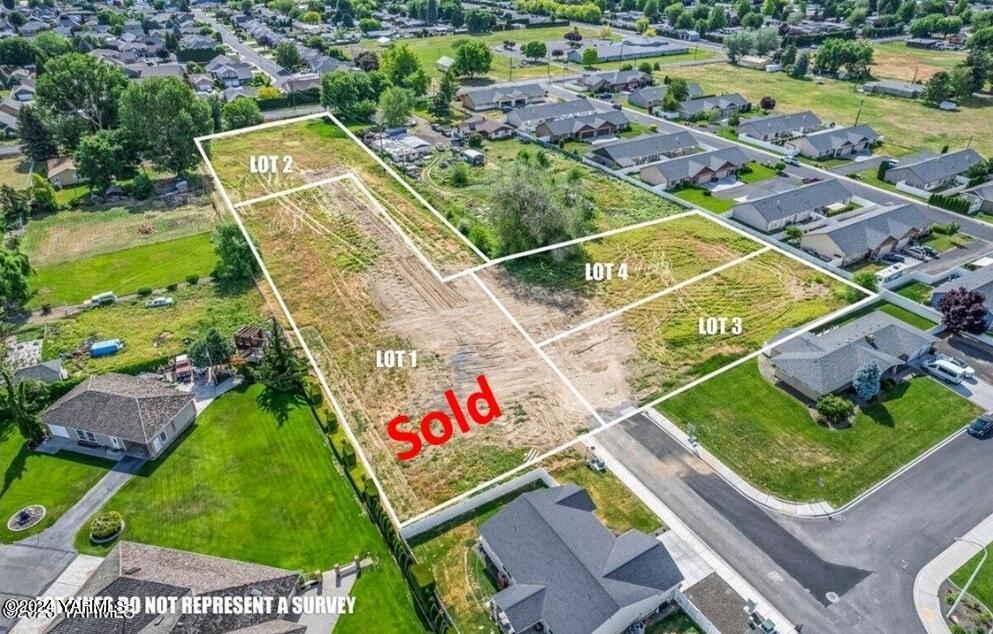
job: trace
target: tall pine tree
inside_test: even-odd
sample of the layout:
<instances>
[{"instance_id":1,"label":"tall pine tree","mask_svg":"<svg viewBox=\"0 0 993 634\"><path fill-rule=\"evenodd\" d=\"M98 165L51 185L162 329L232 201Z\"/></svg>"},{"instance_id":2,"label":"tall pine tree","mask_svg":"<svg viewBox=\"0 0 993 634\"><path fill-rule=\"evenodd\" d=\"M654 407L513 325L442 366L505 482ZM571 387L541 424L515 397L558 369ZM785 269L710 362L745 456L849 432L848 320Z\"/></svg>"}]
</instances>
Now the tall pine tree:
<instances>
[{"instance_id":1,"label":"tall pine tree","mask_svg":"<svg viewBox=\"0 0 993 634\"><path fill-rule=\"evenodd\" d=\"M57 146L50 131L35 108L30 105L24 105L18 113L18 133L21 139L24 151L34 161L44 161L55 156L58 150Z\"/></svg>"}]
</instances>

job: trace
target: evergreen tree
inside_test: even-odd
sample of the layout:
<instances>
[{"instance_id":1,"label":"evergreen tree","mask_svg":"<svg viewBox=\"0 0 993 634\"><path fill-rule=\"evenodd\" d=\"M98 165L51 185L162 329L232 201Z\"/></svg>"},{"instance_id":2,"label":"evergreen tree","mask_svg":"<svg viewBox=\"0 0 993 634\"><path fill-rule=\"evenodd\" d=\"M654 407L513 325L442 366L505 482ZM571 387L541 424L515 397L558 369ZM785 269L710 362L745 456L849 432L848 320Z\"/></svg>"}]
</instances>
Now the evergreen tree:
<instances>
[{"instance_id":1,"label":"evergreen tree","mask_svg":"<svg viewBox=\"0 0 993 634\"><path fill-rule=\"evenodd\" d=\"M15 384L9 370L3 369L0 377L2 377L6 393L0 401L0 419L15 426L28 445L32 448L44 439L45 432L37 412L31 403L30 392L30 381L25 381ZM0 432L4 431L0 427Z\"/></svg>"},{"instance_id":2,"label":"evergreen tree","mask_svg":"<svg viewBox=\"0 0 993 634\"><path fill-rule=\"evenodd\" d=\"M870 401L874 399L880 391L880 382L881 374L878 366L875 362L871 361L858 368L852 381L854 389L860 398L865 401Z\"/></svg>"},{"instance_id":3,"label":"evergreen tree","mask_svg":"<svg viewBox=\"0 0 993 634\"><path fill-rule=\"evenodd\" d=\"M275 391L285 392L300 389L303 370L300 363L286 342L283 333L276 320L272 317L270 334L267 346L260 361L253 371L254 378Z\"/></svg>"},{"instance_id":4,"label":"evergreen tree","mask_svg":"<svg viewBox=\"0 0 993 634\"><path fill-rule=\"evenodd\" d=\"M30 105L23 105L18 113L18 135L21 140L23 150L31 159L37 162L45 161L57 155L58 149L51 133L34 107Z\"/></svg>"}]
</instances>

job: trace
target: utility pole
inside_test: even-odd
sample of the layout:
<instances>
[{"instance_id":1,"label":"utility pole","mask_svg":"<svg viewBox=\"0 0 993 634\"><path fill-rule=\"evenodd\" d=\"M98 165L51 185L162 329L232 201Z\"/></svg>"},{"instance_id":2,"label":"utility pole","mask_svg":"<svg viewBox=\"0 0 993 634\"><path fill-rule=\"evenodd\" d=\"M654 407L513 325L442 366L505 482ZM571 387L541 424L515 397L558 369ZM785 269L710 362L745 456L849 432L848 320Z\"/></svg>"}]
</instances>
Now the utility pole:
<instances>
[{"instance_id":1,"label":"utility pole","mask_svg":"<svg viewBox=\"0 0 993 634\"><path fill-rule=\"evenodd\" d=\"M857 114L854 125L857 126L860 119L860 118L864 103L864 99L863 98L860 102L859 108Z\"/></svg>"}]
</instances>

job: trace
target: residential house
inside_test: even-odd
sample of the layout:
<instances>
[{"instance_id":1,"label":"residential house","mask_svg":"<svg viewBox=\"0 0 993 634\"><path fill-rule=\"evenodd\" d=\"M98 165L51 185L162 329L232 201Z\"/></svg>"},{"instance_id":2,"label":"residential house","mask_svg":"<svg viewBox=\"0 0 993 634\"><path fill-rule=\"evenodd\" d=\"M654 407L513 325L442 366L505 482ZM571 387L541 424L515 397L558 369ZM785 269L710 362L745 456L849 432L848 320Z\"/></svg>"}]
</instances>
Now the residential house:
<instances>
[{"instance_id":1,"label":"residential house","mask_svg":"<svg viewBox=\"0 0 993 634\"><path fill-rule=\"evenodd\" d=\"M826 261L836 263L841 266L847 266L866 259L874 259L886 253L900 250L912 241L929 232L931 223L925 210L917 205L908 203L903 205L880 207L838 222L833 222L803 234L800 245L804 250L817 254Z\"/></svg>"},{"instance_id":2,"label":"residential house","mask_svg":"<svg viewBox=\"0 0 993 634\"><path fill-rule=\"evenodd\" d=\"M597 62L629 61L649 57L673 55L688 53L690 49L686 46L662 39L653 39L640 45L634 45L630 39L624 42L617 43L606 40L596 40L588 44L584 43L581 47L569 50L566 56L569 62L582 63L585 50L593 48L597 54Z\"/></svg>"},{"instance_id":3,"label":"residential house","mask_svg":"<svg viewBox=\"0 0 993 634\"><path fill-rule=\"evenodd\" d=\"M661 105L669 89L668 85L663 84L655 86L646 86L633 91L628 98L629 104L649 110ZM688 98L693 99L701 97L703 94L702 88L696 82L687 82L688 94Z\"/></svg>"},{"instance_id":4,"label":"residential house","mask_svg":"<svg viewBox=\"0 0 993 634\"><path fill-rule=\"evenodd\" d=\"M52 437L62 438L85 447L103 447L129 455L150 459L157 458L196 418L193 395L179 391L157 380L121 374L111 373L89 377L46 409L40 416Z\"/></svg>"},{"instance_id":5,"label":"residential house","mask_svg":"<svg viewBox=\"0 0 993 634\"><path fill-rule=\"evenodd\" d=\"M282 81L280 87L285 93L300 92L318 89L320 85L320 76L316 73L297 73Z\"/></svg>"},{"instance_id":6,"label":"residential house","mask_svg":"<svg viewBox=\"0 0 993 634\"><path fill-rule=\"evenodd\" d=\"M779 230L787 226L812 220L826 213L829 207L848 204L852 194L836 179L832 178L801 186L793 189L740 203L732 208L731 215L737 221L764 232L771 232Z\"/></svg>"},{"instance_id":7,"label":"residential house","mask_svg":"<svg viewBox=\"0 0 993 634\"><path fill-rule=\"evenodd\" d=\"M768 354L776 379L813 401L824 395L841 392L851 388L853 379L858 370L869 363L875 363L884 379L892 378L905 368L907 363L930 352L938 338L882 311L875 311L853 321L819 334L808 332L779 344L775 344Z\"/></svg>"},{"instance_id":8,"label":"residential house","mask_svg":"<svg viewBox=\"0 0 993 634\"><path fill-rule=\"evenodd\" d=\"M33 79L23 79L20 84L12 88L10 93L10 97L20 102L28 102L34 100L36 93L35 83Z\"/></svg>"},{"instance_id":9,"label":"residential house","mask_svg":"<svg viewBox=\"0 0 993 634\"><path fill-rule=\"evenodd\" d=\"M970 204L969 213L978 213L980 212L993 214L993 182L985 182L966 190L961 193L961 197L967 200Z\"/></svg>"},{"instance_id":10,"label":"residential house","mask_svg":"<svg viewBox=\"0 0 993 634\"><path fill-rule=\"evenodd\" d=\"M399 135L384 138L374 142L376 149L385 153L393 162L402 163L412 162L430 154L434 147L425 140L417 136L403 133Z\"/></svg>"},{"instance_id":11,"label":"residential house","mask_svg":"<svg viewBox=\"0 0 993 634\"><path fill-rule=\"evenodd\" d=\"M737 173L739 169L748 163L748 158L740 148L733 146L680 157L644 166L640 172L640 179L654 186L660 186L668 190L687 184L701 185L726 178Z\"/></svg>"},{"instance_id":12,"label":"residential house","mask_svg":"<svg viewBox=\"0 0 993 634\"><path fill-rule=\"evenodd\" d=\"M691 134L685 130L670 134L651 134L600 145L586 154L587 158L613 169L624 169L685 155L696 151L697 145Z\"/></svg>"},{"instance_id":13,"label":"residential house","mask_svg":"<svg viewBox=\"0 0 993 634\"><path fill-rule=\"evenodd\" d=\"M633 70L614 70L589 73L585 73L574 82L579 86L590 93L609 92L629 92L647 85L651 80L651 76L641 71L632 69Z\"/></svg>"},{"instance_id":14,"label":"residential house","mask_svg":"<svg viewBox=\"0 0 993 634\"><path fill-rule=\"evenodd\" d=\"M47 160L47 176L49 180L55 187L60 188L77 184L81 181L72 157L60 157Z\"/></svg>"},{"instance_id":15,"label":"residential house","mask_svg":"<svg viewBox=\"0 0 993 634\"><path fill-rule=\"evenodd\" d=\"M615 537L594 515L595 505L585 489L571 483L563 486L529 492L519 496L481 525L479 543L483 552L496 571L498 592L490 599L492 615L503 631L508 633L553 632L576 634L619 634L674 601L683 577L665 545L636 529Z\"/></svg>"},{"instance_id":16,"label":"residential house","mask_svg":"<svg viewBox=\"0 0 993 634\"><path fill-rule=\"evenodd\" d=\"M680 104L678 112L683 119L694 119L702 117L720 116L721 120L734 114L750 110L752 104L741 95L737 93L728 94L687 100Z\"/></svg>"},{"instance_id":17,"label":"residential house","mask_svg":"<svg viewBox=\"0 0 993 634\"><path fill-rule=\"evenodd\" d=\"M567 140L574 140L587 141L597 138L614 135L618 132L630 128L630 119L621 111L612 109L607 111L573 117L547 120L536 127L535 134L538 138L554 143Z\"/></svg>"},{"instance_id":18,"label":"residential house","mask_svg":"<svg viewBox=\"0 0 993 634\"><path fill-rule=\"evenodd\" d=\"M948 281L936 287L932 292L930 298L930 304L936 307L941 299L951 290L963 288L969 291L975 291L983 295L985 299L984 304L986 311L986 322L988 328L993 322L993 266L984 266L959 277Z\"/></svg>"},{"instance_id":19,"label":"residential house","mask_svg":"<svg viewBox=\"0 0 993 634\"><path fill-rule=\"evenodd\" d=\"M141 601L141 608L137 614L126 619L127 629L122 626L123 620L100 616L60 616L47 631L51 634L86 634L91 632L152 631L166 633L210 632L214 634L250 632L276 634L302 634L308 630L295 614L263 610L193 613L176 610L146 611L146 599L209 597L271 597L274 607L282 600L290 601L299 591L299 572L190 552L126 541L117 543L85 581L77 593L78 597L109 597Z\"/></svg>"},{"instance_id":20,"label":"residential house","mask_svg":"<svg viewBox=\"0 0 993 634\"><path fill-rule=\"evenodd\" d=\"M599 109L589 99L581 98L571 100L530 106L511 111L506 117L506 123L524 132L533 132L542 123L548 120L576 117L597 113Z\"/></svg>"},{"instance_id":21,"label":"residential house","mask_svg":"<svg viewBox=\"0 0 993 634\"><path fill-rule=\"evenodd\" d=\"M883 80L868 82L863 85L864 92L882 94L912 99L920 97L923 93L925 88L924 84L906 82L888 79Z\"/></svg>"},{"instance_id":22,"label":"residential house","mask_svg":"<svg viewBox=\"0 0 993 634\"><path fill-rule=\"evenodd\" d=\"M973 168L984 163L984 159L974 150L969 148L936 156L905 164L900 164L887 170L883 178L886 182L897 184L902 183L920 190L934 191L956 184L958 178L963 176Z\"/></svg>"},{"instance_id":23,"label":"residential house","mask_svg":"<svg viewBox=\"0 0 993 634\"><path fill-rule=\"evenodd\" d=\"M744 121L739 124L736 130L739 137L744 136L766 142L782 141L821 130L825 125L820 118L810 110L803 112L768 116Z\"/></svg>"},{"instance_id":24,"label":"residential house","mask_svg":"<svg viewBox=\"0 0 993 634\"><path fill-rule=\"evenodd\" d=\"M520 84L498 84L461 90L456 97L463 106L473 111L481 111L497 109L521 108L543 100L546 94L544 87L540 84L535 82Z\"/></svg>"},{"instance_id":25,"label":"residential house","mask_svg":"<svg viewBox=\"0 0 993 634\"><path fill-rule=\"evenodd\" d=\"M809 134L793 140L790 145L805 157L817 160L822 160L839 157L846 157L865 152L883 138L868 125L862 124L854 127L836 127Z\"/></svg>"},{"instance_id":26,"label":"residential house","mask_svg":"<svg viewBox=\"0 0 993 634\"><path fill-rule=\"evenodd\" d=\"M514 135L514 129L505 123L484 117L480 116L475 116L459 124L458 129L464 135L475 133L480 134L483 138L491 140L496 140L508 138Z\"/></svg>"},{"instance_id":27,"label":"residential house","mask_svg":"<svg viewBox=\"0 0 993 634\"><path fill-rule=\"evenodd\" d=\"M771 65L773 62L772 58L760 56L745 55L738 58L737 65L747 68L758 70L765 70L767 66Z\"/></svg>"},{"instance_id":28,"label":"residential house","mask_svg":"<svg viewBox=\"0 0 993 634\"><path fill-rule=\"evenodd\" d=\"M203 73L205 74L193 74L188 76L187 80L196 93L203 95L212 92L214 88L214 78L209 74Z\"/></svg>"},{"instance_id":29,"label":"residential house","mask_svg":"<svg viewBox=\"0 0 993 634\"><path fill-rule=\"evenodd\" d=\"M13 137L17 135L18 121L16 115L13 115L6 111L0 109L0 131L7 137Z\"/></svg>"},{"instance_id":30,"label":"residential house","mask_svg":"<svg viewBox=\"0 0 993 634\"><path fill-rule=\"evenodd\" d=\"M68 378L68 372L63 368L61 359L56 358L52 360L37 363L19 368L13 371L12 377L16 383L29 380L34 381L39 381L47 384L51 384Z\"/></svg>"},{"instance_id":31,"label":"residential house","mask_svg":"<svg viewBox=\"0 0 993 634\"><path fill-rule=\"evenodd\" d=\"M133 77L139 80L143 80L155 77L175 77L184 81L186 73L185 68L182 64L174 63L163 63L165 64L145 65L132 65L128 67L129 71L138 73Z\"/></svg>"}]
</instances>

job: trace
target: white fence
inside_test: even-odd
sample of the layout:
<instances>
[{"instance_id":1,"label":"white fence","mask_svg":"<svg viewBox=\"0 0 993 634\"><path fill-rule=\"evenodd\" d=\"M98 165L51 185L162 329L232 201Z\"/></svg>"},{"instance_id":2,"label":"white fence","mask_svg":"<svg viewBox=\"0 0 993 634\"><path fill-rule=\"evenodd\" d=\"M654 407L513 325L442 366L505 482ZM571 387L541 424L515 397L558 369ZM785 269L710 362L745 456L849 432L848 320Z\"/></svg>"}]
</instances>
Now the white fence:
<instances>
[{"instance_id":1,"label":"white fence","mask_svg":"<svg viewBox=\"0 0 993 634\"><path fill-rule=\"evenodd\" d=\"M490 502L514 491L525 487L537 481L541 481L548 487L558 486L557 482L544 468L538 468L533 470L452 505L436 513L409 524L399 529L402 537L409 540L418 535L424 533L469 513Z\"/></svg>"},{"instance_id":2,"label":"white fence","mask_svg":"<svg viewBox=\"0 0 993 634\"><path fill-rule=\"evenodd\" d=\"M760 147L774 153L790 157L797 155L798 151L794 146L779 145L756 138L746 134L738 134L738 140L742 142Z\"/></svg>"},{"instance_id":3,"label":"white fence","mask_svg":"<svg viewBox=\"0 0 993 634\"><path fill-rule=\"evenodd\" d=\"M895 186L898 190L927 200L930 198L931 192L908 185L903 180L895 184Z\"/></svg>"}]
</instances>

